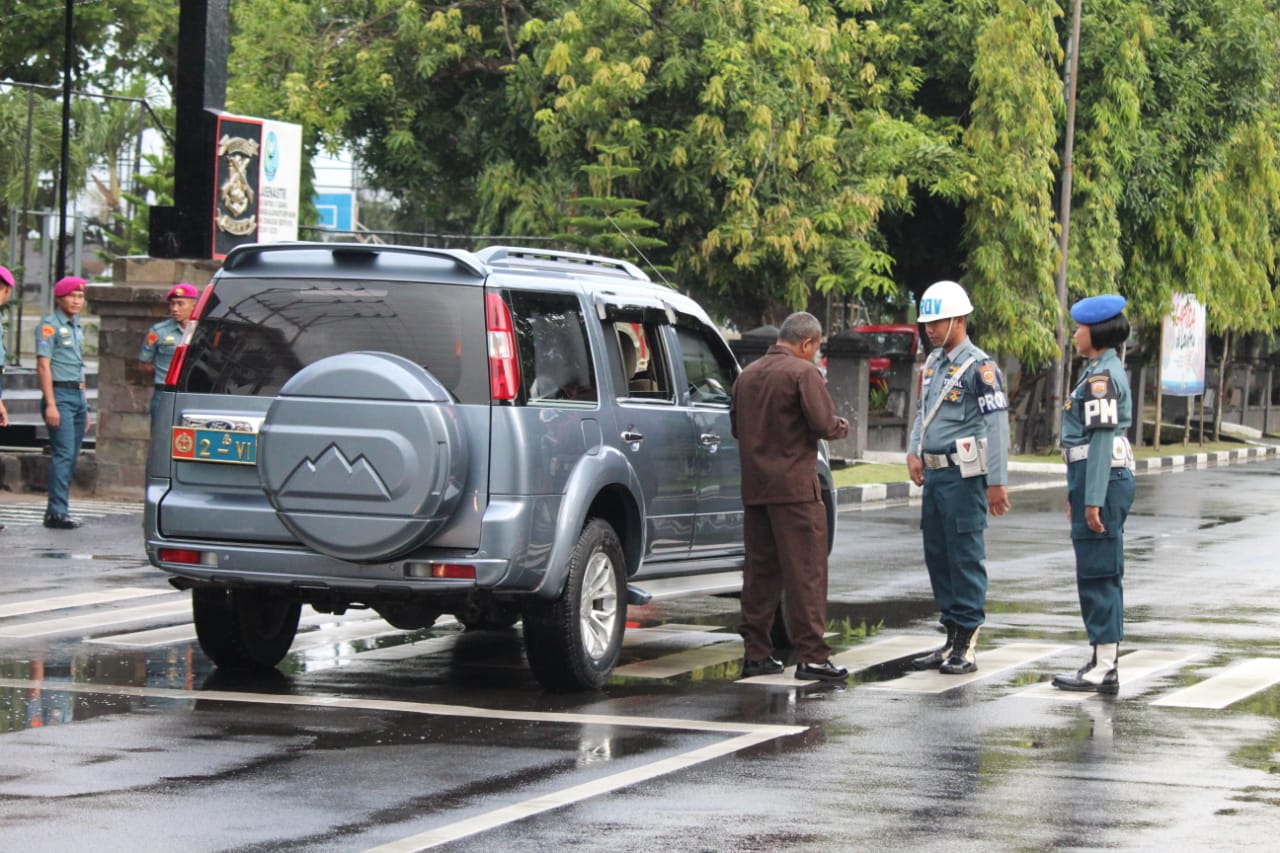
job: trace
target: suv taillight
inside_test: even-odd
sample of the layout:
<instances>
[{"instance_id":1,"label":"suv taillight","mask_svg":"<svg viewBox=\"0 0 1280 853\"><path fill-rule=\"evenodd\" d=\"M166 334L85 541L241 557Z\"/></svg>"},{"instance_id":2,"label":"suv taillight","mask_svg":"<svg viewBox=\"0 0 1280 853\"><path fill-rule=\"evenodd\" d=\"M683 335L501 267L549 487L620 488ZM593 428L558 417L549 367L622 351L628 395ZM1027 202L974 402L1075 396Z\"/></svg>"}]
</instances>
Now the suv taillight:
<instances>
[{"instance_id":1,"label":"suv taillight","mask_svg":"<svg viewBox=\"0 0 1280 853\"><path fill-rule=\"evenodd\" d=\"M509 308L499 293L487 293L486 298L486 321L491 397L492 401L511 401L516 398L519 386L519 372L516 356L516 342Z\"/></svg>"},{"instance_id":2,"label":"suv taillight","mask_svg":"<svg viewBox=\"0 0 1280 853\"><path fill-rule=\"evenodd\" d=\"M175 350L165 377L164 388L171 391L176 389L177 381L185 361L189 343L193 335L204 308L215 286L211 283L204 288L184 331L182 339Z\"/></svg>"}]
</instances>

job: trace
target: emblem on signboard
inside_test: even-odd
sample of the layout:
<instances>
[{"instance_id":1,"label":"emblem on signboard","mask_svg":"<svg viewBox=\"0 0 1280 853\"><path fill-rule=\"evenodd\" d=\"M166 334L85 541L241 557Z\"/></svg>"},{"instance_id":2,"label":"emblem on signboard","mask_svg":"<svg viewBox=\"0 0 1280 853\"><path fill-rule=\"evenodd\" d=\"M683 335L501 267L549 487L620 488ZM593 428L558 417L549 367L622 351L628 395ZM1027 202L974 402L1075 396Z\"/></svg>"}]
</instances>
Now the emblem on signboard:
<instances>
[{"instance_id":1,"label":"emblem on signboard","mask_svg":"<svg viewBox=\"0 0 1280 853\"><path fill-rule=\"evenodd\" d=\"M248 176L248 170L259 154L259 143L255 140L225 135L218 142L218 156L225 159L228 177L219 188L219 200L224 211L218 214L217 223L220 230L239 236L253 233L257 226L255 213L245 214L254 209L255 193Z\"/></svg>"},{"instance_id":2,"label":"emblem on signboard","mask_svg":"<svg viewBox=\"0 0 1280 853\"><path fill-rule=\"evenodd\" d=\"M264 147L263 170L265 175L269 181L274 181L280 165L280 154L278 137L274 131L268 131Z\"/></svg>"}]
</instances>

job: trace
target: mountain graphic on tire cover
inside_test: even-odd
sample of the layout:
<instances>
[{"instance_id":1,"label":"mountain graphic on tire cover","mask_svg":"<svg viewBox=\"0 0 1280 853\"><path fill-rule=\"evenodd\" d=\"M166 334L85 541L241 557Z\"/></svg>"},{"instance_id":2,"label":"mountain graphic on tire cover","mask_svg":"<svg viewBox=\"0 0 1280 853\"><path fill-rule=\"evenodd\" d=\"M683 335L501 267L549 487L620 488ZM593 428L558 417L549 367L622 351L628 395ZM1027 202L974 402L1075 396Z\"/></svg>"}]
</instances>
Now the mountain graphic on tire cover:
<instances>
[{"instance_id":1,"label":"mountain graphic on tire cover","mask_svg":"<svg viewBox=\"0 0 1280 853\"><path fill-rule=\"evenodd\" d=\"M292 376L272 402L259 433L258 469L261 486L283 523L303 543L318 552L346 561L376 562L392 559L426 542L446 524L460 500L467 459L466 441L449 393L426 369L399 356L376 351L338 354L315 362Z\"/></svg>"}]
</instances>

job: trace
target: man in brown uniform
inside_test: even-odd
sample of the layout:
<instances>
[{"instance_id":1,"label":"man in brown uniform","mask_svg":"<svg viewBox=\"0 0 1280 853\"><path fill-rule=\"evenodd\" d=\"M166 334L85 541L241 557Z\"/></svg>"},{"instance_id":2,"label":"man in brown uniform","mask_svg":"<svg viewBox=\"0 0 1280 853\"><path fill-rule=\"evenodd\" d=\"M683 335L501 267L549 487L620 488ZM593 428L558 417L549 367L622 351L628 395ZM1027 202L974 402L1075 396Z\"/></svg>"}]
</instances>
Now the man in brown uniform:
<instances>
[{"instance_id":1,"label":"man in brown uniform","mask_svg":"<svg viewBox=\"0 0 1280 853\"><path fill-rule=\"evenodd\" d=\"M845 438L849 429L848 420L835 416L833 401L813 360L821 345L821 325L813 315L802 312L790 315L781 326L776 343L759 359L747 366L734 384L731 409L732 433L738 438L741 467L745 555L740 628L745 644L744 677L781 672L784 665L774 658L770 637L774 616L784 589L787 620L797 657L796 678L839 682L848 676L847 670L830 662L831 649L824 640L827 599L827 523L817 472L818 440Z\"/></svg>"}]
</instances>

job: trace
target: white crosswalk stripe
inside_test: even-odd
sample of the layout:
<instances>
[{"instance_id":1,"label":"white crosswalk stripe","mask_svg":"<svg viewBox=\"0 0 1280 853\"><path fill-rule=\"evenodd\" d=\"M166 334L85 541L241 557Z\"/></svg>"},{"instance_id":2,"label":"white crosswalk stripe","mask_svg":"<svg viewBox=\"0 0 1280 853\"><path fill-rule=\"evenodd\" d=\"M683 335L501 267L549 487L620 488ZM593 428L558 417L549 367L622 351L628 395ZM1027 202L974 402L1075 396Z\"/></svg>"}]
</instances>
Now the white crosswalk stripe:
<instances>
[{"instance_id":1,"label":"white crosswalk stripe","mask_svg":"<svg viewBox=\"0 0 1280 853\"><path fill-rule=\"evenodd\" d=\"M1243 662L1202 682L1154 701L1153 705L1171 707L1221 709L1280 682L1280 660L1272 658L1259 658Z\"/></svg>"},{"instance_id":2,"label":"white crosswalk stripe","mask_svg":"<svg viewBox=\"0 0 1280 853\"><path fill-rule=\"evenodd\" d=\"M80 520L139 514L143 511L143 501L77 500L72 499L69 513ZM42 497L0 503L0 524L19 526L37 526L42 524L46 509L46 500Z\"/></svg>"}]
</instances>

